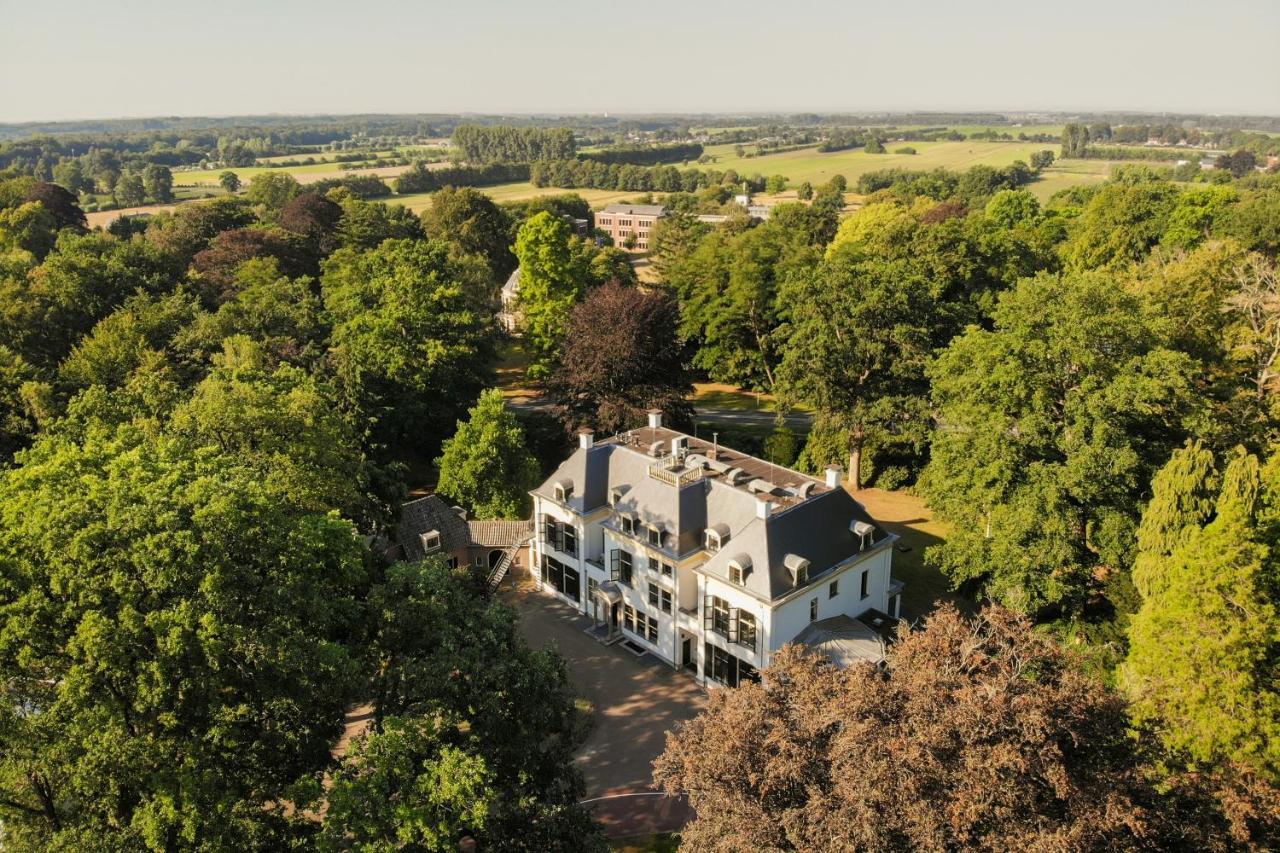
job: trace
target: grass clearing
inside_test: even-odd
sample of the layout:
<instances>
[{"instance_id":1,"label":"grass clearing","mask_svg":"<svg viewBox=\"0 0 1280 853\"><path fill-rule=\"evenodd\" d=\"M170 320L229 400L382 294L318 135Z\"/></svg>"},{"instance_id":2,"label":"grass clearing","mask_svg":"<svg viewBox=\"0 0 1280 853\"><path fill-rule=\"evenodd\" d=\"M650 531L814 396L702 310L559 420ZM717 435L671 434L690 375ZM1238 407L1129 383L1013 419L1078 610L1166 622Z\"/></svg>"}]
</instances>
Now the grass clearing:
<instances>
[{"instance_id":1,"label":"grass clearing","mask_svg":"<svg viewBox=\"0 0 1280 853\"><path fill-rule=\"evenodd\" d=\"M881 526L900 537L893 556L892 576L904 582L903 615L911 620L927 614L943 601L953 602L965 613L976 612L975 603L958 595L940 572L925 565L924 552L927 547L941 543L946 537L946 526L935 518L923 498L904 490L889 491L871 488L850 492Z\"/></svg>"}]
</instances>

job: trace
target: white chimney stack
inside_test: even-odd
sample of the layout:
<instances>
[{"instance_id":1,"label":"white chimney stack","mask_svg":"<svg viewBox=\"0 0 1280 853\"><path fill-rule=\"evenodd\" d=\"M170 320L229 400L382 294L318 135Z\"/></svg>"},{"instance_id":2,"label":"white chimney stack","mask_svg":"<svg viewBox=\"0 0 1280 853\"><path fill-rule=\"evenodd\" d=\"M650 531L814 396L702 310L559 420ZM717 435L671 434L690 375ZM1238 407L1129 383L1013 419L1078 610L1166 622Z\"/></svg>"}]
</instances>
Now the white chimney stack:
<instances>
[{"instance_id":1,"label":"white chimney stack","mask_svg":"<svg viewBox=\"0 0 1280 853\"><path fill-rule=\"evenodd\" d=\"M662 409L651 409L647 411L648 419L648 426L652 429L657 429L662 427Z\"/></svg>"},{"instance_id":2,"label":"white chimney stack","mask_svg":"<svg viewBox=\"0 0 1280 853\"><path fill-rule=\"evenodd\" d=\"M831 465L826 468L826 486L832 489L836 489L840 487L840 482L842 473L842 469L836 465Z\"/></svg>"},{"instance_id":3,"label":"white chimney stack","mask_svg":"<svg viewBox=\"0 0 1280 853\"><path fill-rule=\"evenodd\" d=\"M593 447L594 441L594 435L591 429L585 427L578 430L579 440L579 445L581 449L589 449Z\"/></svg>"},{"instance_id":4,"label":"white chimney stack","mask_svg":"<svg viewBox=\"0 0 1280 853\"><path fill-rule=\"evenodd\" d=\"M772 508L772 502L766 499L758 499L756 503L756 514L758 519L766 519L768 518Z\"/></svg>"}]
</instances>

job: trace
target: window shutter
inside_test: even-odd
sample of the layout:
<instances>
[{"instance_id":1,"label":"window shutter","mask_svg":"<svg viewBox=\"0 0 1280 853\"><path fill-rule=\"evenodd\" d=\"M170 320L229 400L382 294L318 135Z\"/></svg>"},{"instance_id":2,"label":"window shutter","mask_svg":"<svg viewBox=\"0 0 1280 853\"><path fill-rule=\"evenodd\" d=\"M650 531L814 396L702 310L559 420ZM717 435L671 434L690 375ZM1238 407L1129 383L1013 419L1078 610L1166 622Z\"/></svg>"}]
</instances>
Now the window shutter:
<instances>
[{"instance_id":1,"label":"window shutter","mask_svg":"<svg viewBox=\"0 0 1280 853\"><path fill-rule=\"evenodd\" d=\"M610 571L611 579L615 581L620 580L620 550L614 549L610 555Z\"/></svg>"},{"instance_id":2,"label":"window shutter","mask_svg":"<svg viewBox=\"0 0 1280 853\"><path fill-rule=\"evenodd\" d=\"M738 628L739 608L729 608L729 615L728 638L729 642L737 642L739 635Z\"/></svg>"},{"instance_id":3,"label":"window shutter","mask_svg":"<svg viewBox=\"0 0 1280 853\"><path fill-rule=\"evenodd\" d=\"M704 630L711 631L713 627L714 613L713 599L709 595L704 597L703 608Z\"/></svg>"}]
</instances>

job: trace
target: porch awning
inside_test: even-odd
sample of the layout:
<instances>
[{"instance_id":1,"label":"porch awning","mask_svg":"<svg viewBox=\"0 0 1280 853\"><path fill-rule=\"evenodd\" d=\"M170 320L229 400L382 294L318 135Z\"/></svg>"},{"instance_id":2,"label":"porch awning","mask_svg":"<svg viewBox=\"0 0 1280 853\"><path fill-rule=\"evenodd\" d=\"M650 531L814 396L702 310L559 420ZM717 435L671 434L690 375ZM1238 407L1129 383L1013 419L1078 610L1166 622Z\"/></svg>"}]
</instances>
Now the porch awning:
<instances>
[{"instance_id":1,"label":"porch awning","mask_svg":"<svg viewBox=\"0 0 1280 853\"><path fill-rule=\"evenodd\" d=\"M616 604L622 602L622 594L617 582L611 580L601 583L596 587L595 594L609 604Z\"/></svg>"}]
</instances>

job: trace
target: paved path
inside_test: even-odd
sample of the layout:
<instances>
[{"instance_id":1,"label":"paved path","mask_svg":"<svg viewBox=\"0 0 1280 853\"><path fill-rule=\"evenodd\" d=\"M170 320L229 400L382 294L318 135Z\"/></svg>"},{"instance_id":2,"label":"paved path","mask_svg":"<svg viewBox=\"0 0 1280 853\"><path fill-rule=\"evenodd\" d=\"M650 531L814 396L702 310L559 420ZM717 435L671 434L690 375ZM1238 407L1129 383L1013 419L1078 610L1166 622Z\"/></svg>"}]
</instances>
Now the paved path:
<instances>
[{"instance_id":1,"label":"paved path","mask_svg":"<svg viewBox=\"0 0 1280 853\"><path fill-rule=\"evenodd\" d=\"M586 785L586 796L610 837L679 830L691 814L681 801L659 796L621 796L633 794L652 794L652 762L664 749L666 732L680 722L694 717L706 704L706 694L693 679L647 656L639 659L619 646L604 646L583 632L589 621L551 596L537 592L529 576L521 571L503 586L501 596L520 611L520 631L534 648L554 647L568 660L570 673L578 692L593 704L595 711L594 727L576 757Z\"/></svg>"}]
</instances>

